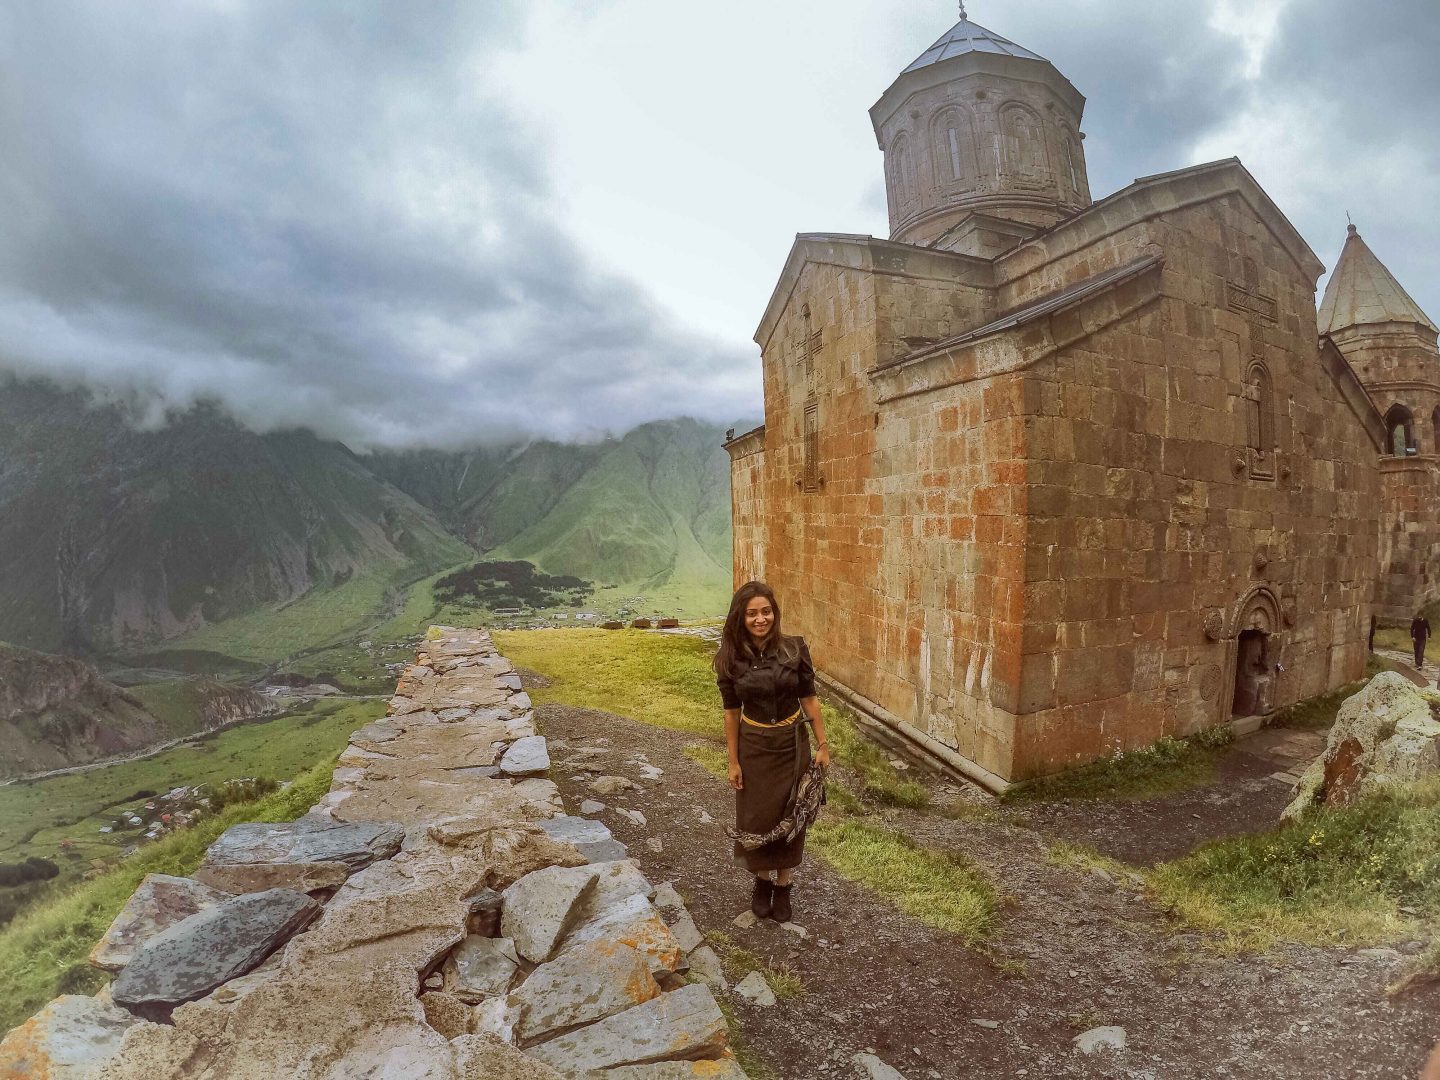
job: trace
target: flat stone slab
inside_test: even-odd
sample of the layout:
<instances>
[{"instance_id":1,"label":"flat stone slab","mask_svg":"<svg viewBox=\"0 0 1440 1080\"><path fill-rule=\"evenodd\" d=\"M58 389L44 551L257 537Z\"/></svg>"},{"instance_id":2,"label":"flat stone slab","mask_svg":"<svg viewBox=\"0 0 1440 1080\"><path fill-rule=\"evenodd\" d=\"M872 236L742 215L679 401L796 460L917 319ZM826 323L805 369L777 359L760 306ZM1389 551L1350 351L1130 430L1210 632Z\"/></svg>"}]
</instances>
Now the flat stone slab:
<instances>
[{"instance_id":1,"label":"flat stone slab","mask_svg":"<svg viewBox=\"0 0 1440 1080\"><path fill-rule=\"evenodd\" d=\"M208 885L233 893L256 892L277 888L290 888L302 892L339 885L352 873L376 861L394 856L404 839L404 827L391 823L368 822L345 824L308 816L290 823L241 823L231 827L212 845L194 878Z\"/></svg>"},{"instance_id":2,"label":"flat stone slab","mask_svg":"<svg viewBox=\"0 0 1440 1080\"><path fill-rule=\"evenodd\" d=\"M164 930L188 917L230 898L230 894L189 878L152 874L144 879L91 953L90 964L107 971L119 973L143 944Z\"/></svg>"},{"instance_id":3,"label":"flat stone slab","mask_svg":"<svg viewBox=\"0 0 1440 1080\"><path fill-rule=\"evenodd\" d=\"M182 920L153 938L137 952L111 986L114 1001L129 1010L149 1015L204 996L224 983L250 971L320 914L322 905L304 894L293 890L277 889L235 897Z\"/></svg>"},{"instance_id":4,"label":"flat stone slab","mask_svg":"<svg viewBox=\"0 0 1440 1080\"><path fill-rule=\"evenodd\" d=\"M445 992L474 1005L487 997L504 995L509 989L520 962L513 941L505 937L495 938L470 935L452 951L442 968Z\"/></svg>"},{"instance_id":5,"label":"flat stone slab","mask_svg":"<svg viewBox=\"0 0 1440 1080\"><path fill-rule=\"evenodd\" d=\"M723 1049L727 1032L725 1020L709 989L700 985L688 985L573 1032L561 1035L526 1052L553 1067L576 1073L672 1058L718 1057Z\"/></svg>"},{"instance_id":6,"label":"flat stone slab","mask_svg":"<svg viewBox=\"0 0 1440 1080\"><path fill-rule=\"evenodd\" d=\"M0 1077L24 1080L88 1080L102 1064L119 1051L125 1031L140 1021L134 1016L115 1006L90 997L68 995L53 1000L27 1022L12 1030L0 1044Z\"/></svg>"},{"instance_id":7,"label":"flat stone slab","mask_svg":"<svg viewBox=\"0 0 1440 1080\"><path fill-rule=\"evenodd\" d=\"M503 892L501 934L514 941L518 954L535 963L541 963L549 959L556 945L578 916L578 905L595 886L596 872L588 867L573 868L552 866L525 875Z\"/></svg>"},{"instance_id":8,"label":"flat stone slab","mask_svg":"<svg viewBox=\"0 0 1440 1080\"><path fill-rule=\"evenodd\" d=\"M536 968L509 999L521 1007L521 1018L515 1032L522 1041L538 1040L554 1032L604 1019L657 997L661 991L650 972L647 958L626 944L612 941L597 941L571 950Z\"/></svg>"},{"instance_id":9,"label":"flat stone slab","mask_svg":"<svg viewBox=\"0 0 1440 1080\"><path fill-rule=\"evenodd\" d=\"M550 763L546 740L543 736L534 735L516 740L506 751L499 763L501 774L513 777L543 776L549 771Z\"/></svg>"},{"instance_id":10,"label":"flat stone slab","mask_svg":"<svg viewBox=\"0 0 1440 1080\"><path fill-rule=\"evenodd\" d=\"M562 815L544 820L538 823L552 839L575 846L592 863L624 860L628 854L624 844L614 838L609 828L599 821L576 816Z\"/></svg>"}]
</instances>

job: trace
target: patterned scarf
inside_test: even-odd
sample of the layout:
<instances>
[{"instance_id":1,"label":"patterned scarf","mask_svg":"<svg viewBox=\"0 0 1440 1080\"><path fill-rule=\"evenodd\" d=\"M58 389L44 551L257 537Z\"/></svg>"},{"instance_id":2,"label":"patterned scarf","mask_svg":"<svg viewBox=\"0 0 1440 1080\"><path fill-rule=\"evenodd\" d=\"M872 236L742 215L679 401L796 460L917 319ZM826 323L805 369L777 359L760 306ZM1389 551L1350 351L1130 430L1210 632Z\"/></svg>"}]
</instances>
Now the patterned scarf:
<instances>
[{"instance_id":1,"label":"patterned scarf","mask_svg":"<svg viewBox=\"0 0 1440 1080\"><path fill-rule=\"evenodd\" d=\"M726 828L726 835L749 852L777 841L792 842L818 817L820 807L826 803L825 784L826 770L817 762L812 762L797 783L788 806L786 816L765 834L741 832L733 828Z\"/></svg>"}]
</instances>

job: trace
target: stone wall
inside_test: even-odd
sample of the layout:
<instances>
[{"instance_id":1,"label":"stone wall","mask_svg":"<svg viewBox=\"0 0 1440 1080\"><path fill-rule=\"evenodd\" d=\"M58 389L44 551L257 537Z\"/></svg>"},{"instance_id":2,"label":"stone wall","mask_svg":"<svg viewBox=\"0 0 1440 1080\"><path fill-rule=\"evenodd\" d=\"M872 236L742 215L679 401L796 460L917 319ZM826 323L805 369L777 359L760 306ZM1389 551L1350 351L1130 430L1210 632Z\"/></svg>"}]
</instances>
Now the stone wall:
<instances>
[{"instance_id":1,"label":"stone wall","mask_svg":"<svg viewBox=\"0 0 1440 1080\"><path fill-rule=\"evenodd\" d=\"M1381 568L1374 611L1381 624L1407 627L1415 612L1440 599L1440 493L1440 457L1428 454L1404 458L1388 456L1381 459L1384 514L1381 524L1379 557Z\"/></svg>"},{"instance_id":2,"label":"stone wall","mask_svg":"<svg viewBox=\"0 0 1440 1080\"><path fill-rule=\"evenodd\" d=\"M672 887L651 885L600 822L565 816L521 681L483 632L436 627L401 680L388 717L354 733L337 766L332 791L294 824L238 824L213 845L193 879L149 876L91 957L118 977L100 996L59 998L0 1042L0 1077L64 1076L69 1080L354 1080L540 1080L569 1077L633 1080L745 1076L726 1049L727 1026L707 985L685 978L691 970L718 980L718 966Z\"/></svg>"}]
</instances>

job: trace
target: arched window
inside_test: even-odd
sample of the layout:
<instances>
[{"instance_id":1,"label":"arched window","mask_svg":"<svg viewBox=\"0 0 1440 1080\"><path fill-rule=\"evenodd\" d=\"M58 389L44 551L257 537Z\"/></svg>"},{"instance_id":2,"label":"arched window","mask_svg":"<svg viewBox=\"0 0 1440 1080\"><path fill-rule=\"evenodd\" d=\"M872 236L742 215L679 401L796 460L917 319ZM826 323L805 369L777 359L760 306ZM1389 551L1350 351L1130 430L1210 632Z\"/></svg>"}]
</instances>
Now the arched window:
<instances>
[{"instance_id":1,"label":"arched window","mask_svg":"<svg viewBox=\"0 0 1440 1080\"><path fill-rule=\"evenodd\" d=\"M1412 413L1403 405L1396 403L1386 413L1385 420L1387 431L1387 445L1393 455L1401 457L1413 455L1417 452L1414 435Z\"/></svg>"},{"instance_id":2,"label":"arched window","mask_svg":"<svg viewBox=\"0 0 1440 1080\"><path fill-rule=\"evenodd\" d=\"M1255 478L1272 479L1275 475L1275 403L1271 376L1263 362L1253 359L1247 370L1244 392L1244 404L1246 419L1246 435L1250 475Z\"/></svg>"},{"instance_id":3,"label":"arched window","mask_svg":"<svg viewBox=\"0 0 1440 1080\"><path fill-rule=\"evenodd\" d=\"M891 146L891 185L897 210L902 217L913 207L918 191L915 173L915 167L907 134L902 133L896 137Z\"/></svg>"},{"instance_id":4,"label":"arched window","mask_svg":"<svg viewBox=\"0 0 1440 1080\"><path fill-rule=\"evenodd\" d=\"M1081 158L1078 146L1073 139L1066 138L1065 142L1066 160L1069 182L1071 190L1077 196L1081 194L1081 184L1079 162Z\"/></svg>"},{"instance_id":5,"label":"arched window","mask_svg":"<svg viewBox=\"0 0 1440 1080\"><path fill-rule=\"evenodd\" d=\"M1258 454L1267 454L1273 450L1275 444L1274 433L1274 411L1273 394L1270 375L1263 364L1254 361L1248 368L1246 385L1247 425L1247 439L1249 447Z\"/></svg>"},{"instance_id":6,"label":"arched window","mask_svg":"<svg viewBox=\"0 0 1440 1080\"><path fill-rule=\"evenodd\" d=\"M1026 106L1013 102L1001 110L1002 151L1005 171L1013 178L1031 182L1044 182L1048 173L1044 124L1038 115Z\"/></svg>"},{"instance_id":7,"label":"arched window","mask_svg":"<svg viewBox=\"0 0 1440 1080\"><path fill-rule=\"evenodd\" d=\"M1432 453L1440 454L1440 406L1437 406L1432 415Z\"/></svg>"},{"instance_id":8,"label":"arched window","mask_svg":"<svg viewBox=\"0 0 1440 1080\"><path fill-rule=\"evenodd\" d=\"M975 175L975 166L972 122L968 113L960 107L951 106L941 110L931 122L931 146L935 177L942 187L954 185Z\"/></svg>"}]
</instances>

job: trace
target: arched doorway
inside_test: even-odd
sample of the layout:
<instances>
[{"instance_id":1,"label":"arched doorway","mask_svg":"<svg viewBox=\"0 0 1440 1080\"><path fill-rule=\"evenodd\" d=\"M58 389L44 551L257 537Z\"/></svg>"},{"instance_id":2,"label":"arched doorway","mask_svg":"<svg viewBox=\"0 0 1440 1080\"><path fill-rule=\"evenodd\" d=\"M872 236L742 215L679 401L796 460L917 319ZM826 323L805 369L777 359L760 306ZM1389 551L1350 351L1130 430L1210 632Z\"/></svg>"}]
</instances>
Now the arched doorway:
<instances>
[{"instance_id":1,"label":"arched doorway","mask_svg":"<svg viewBox=\"0 0 1440 1080\"><path fill-rule=\"evenodd\" d=\"M1273 698L1273 677L1268 659L1268 635L1259 629L1246 629L1238 637L1235 688L1231 712L1236 717L1261 715L1268 712Z\"/></svg>"},{"instance_id":2,"label":"arched doorway","mask_svg":"<svg viewBox=\"0 0 1440 1080\"><path fill-rule=\"evenodd\" d=\"M1278 632L1280 625L1278 601L1270 590L1262 586L1251 592L1236 609L1233 689L1230 712L1233 717L1261 716L1273 710L1278 669L1277 660L1279 648Z\"/></svg>"}]
</instances>

